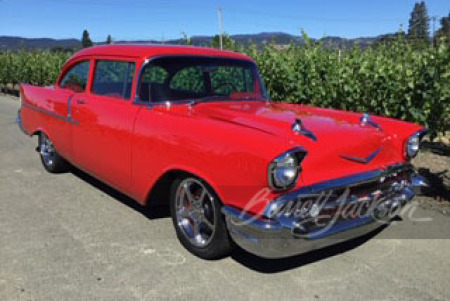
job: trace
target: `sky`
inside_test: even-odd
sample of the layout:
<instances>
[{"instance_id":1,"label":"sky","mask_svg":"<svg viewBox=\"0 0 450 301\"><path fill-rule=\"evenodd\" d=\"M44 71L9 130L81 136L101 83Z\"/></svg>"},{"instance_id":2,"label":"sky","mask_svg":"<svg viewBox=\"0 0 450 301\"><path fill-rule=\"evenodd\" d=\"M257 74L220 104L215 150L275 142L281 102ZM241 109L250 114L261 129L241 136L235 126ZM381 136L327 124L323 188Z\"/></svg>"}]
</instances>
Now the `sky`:
<instances>
[{"instance_id":1,"label":"sky","mask_svg":"<svg viewBox=\"0 0 450 301\"><path fill-rule=\"evenodd\" d=\"M299 36L303 28L313 39L325 36L338 36L349 38L372 36L399 31L400 26L407 30L410 13L416 0L292 0L287 1L247 0L230 0L226 1L210 0L173 0L169 1L157 0L0 0L0 35L19 36L33 38L41 37L58 38L80 38L84 29L88 30L93 41L98 42L105 41L108 34L111 34L114 40L164 40L181 38L185 32L188 36L201 35L213 35L218 33L218 6L223 10L223 30L229 34L243 34L265 32L284 32ZM450 0L426 0L429 16L437 16L436 29L440 18L450 13Z\"/></svg>"}]
</instances>

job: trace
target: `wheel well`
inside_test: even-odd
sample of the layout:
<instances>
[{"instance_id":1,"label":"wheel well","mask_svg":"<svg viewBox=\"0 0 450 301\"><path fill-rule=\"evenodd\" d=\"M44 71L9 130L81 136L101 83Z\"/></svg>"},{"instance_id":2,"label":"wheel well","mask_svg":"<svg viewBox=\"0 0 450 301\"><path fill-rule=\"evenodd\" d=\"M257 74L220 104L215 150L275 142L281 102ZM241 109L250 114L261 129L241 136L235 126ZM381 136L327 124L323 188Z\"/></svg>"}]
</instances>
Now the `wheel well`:
<instances>
[{"instance_id":1,"label":"wheel well","mask_svg":"<svg viewBox=\"0 0 450 301\"><path fill-rule=\"evenodd\" d=\"M39 135L43 132L41 130L37 130L30 135L30 136L34 136Z\"/></svg>"},{"instance_id":2,"label":"wheel well","mask_svg":"<svg viewBox=\"0 0 450 301\"><path fill-rule=\"evenodd\" d=\"M192 174L181 170L169 170L159 178L153 186L147 198L146 202L146 206L155 205L168 205L171 191L170 191L173 181L179 178L190 176L196 176Z\"/></svg>"},{"instance_id":3,"label":"wheel well","mask_svg":"<svg viewBox=\"0 0 450 301\"><path fill-rule=\"evenodd\" d=\"M159 178L153 186L146 200L145 206L160 205L169 205L169 202L171 190L171 186L174 180L191 176L201 179L217 196L217 193L213 186L201 177L195 174L182 170L177 169L168 171ZM218 200L222 205L222 201L218 195Z\"/></svg>"}]
</instances>

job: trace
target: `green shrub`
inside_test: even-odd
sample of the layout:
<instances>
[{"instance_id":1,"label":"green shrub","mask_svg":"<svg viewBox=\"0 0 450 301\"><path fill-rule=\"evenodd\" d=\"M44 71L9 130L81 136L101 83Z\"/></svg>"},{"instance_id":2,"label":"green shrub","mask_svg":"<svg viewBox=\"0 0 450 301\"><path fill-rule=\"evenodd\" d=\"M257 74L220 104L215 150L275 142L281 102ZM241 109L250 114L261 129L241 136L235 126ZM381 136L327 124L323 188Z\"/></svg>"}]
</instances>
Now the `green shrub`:
<instances>
[{"instance_id":1,"label":"green shrub","mask_svg":"<svg viewBox=\"0 0 450 301\"><path fill-rule=\"evenodd\" d=\"M290 45L281 51L273 45L268 45L259 51L254 46L245 50L258 64L269 94L273 100L309 104L322 107L329 107L346 110L371 113L423 124L429 129L431 138L450 130L450 47L442 42L438 47L431 46L418 50L400 37L395 41L388 44L381 44L365 49L355 48L345 51L325 49L322 44L310 42L306 36L306 46Z\"/></svg>"},{"instance_id":2,"label":"green shrub","mask_svg":"<svg viewBox=\"0 0 450 301\"><path fill-rule=\"evenodd\" d=\"M0 83L4 86L7 84L11 84L17 88L17 84L25 82L37 85L49 85L54 84L60 72L61 68L65 62L72 54L65 52L35 51L29 52L22 50L16 53L10 52L0 54Z\"/></svg>"},{"instance_id":3,"label":"green shrub","mask_svg":"<svg viewBox=\"0 0 450 301\"><path fill-rule=\"evenodd\" d=\"M247 48L237 45L233 49L246 53L253 58L258 65L272 100L309 104L322 107L327 107L376 114L423 124L430 130L431 138L450 130L450 44L440 43L438 47L428 46L417 49L401 37L386 44L381 43L366 49L355 48L343 51L327 49L321 44L311 42L305 34L306 45L301 46L292 44L281 50L271 43L260 50L253 46ZM54 84L64 63L69 57L71 53L63 52L35 51L31 52L20 51L16 53L8 52L0 54L0 84L4 85L25 82L37 85L47 85Z\"/></svg>"}]
</instances>

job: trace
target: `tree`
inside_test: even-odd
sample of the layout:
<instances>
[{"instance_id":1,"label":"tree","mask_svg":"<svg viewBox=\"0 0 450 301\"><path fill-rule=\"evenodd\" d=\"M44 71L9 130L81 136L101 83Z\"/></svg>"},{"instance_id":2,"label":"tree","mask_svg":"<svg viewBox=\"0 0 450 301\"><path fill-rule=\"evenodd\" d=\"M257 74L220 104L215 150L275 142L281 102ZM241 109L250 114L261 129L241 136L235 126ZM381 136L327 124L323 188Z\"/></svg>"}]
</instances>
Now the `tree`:
<instances>
[{"instance_id":1,"label":"tree","mask_svg":"<svg viewBox=\"0 0 450 301\"><path fill-rule=\"evenodd\" d=\"M112 35L108 35L107 37L106 44L113 44L113 40L111 36Z\"/></svg>"},{"instance_id":2,"label":"tree","mask_svg":"<svg viewBox=\"0 0 450 301\"><path fill-rule=\"evenodd\" d=\"M443 17L440 21L441 25L441 28L437 31L435 36L435 40L438 40L442 38L446 40L449 44L450 42L450 12L449 15L447 17Z\"/></svg>"},{"instance_id":3,"label":"tree","mask_svg":"<svg viewBox=\"0 0 450 301\"><path fill-rule=\"evenodd\" d=\"M223 49L234 50L236 47L235 41L227 34L225 32L222 36L222 41ZM210 47L215 48L220 48L220 36L216 34L210 44Z\"/></svg>"},{"instance_id":4,"label":"tree","mask_svg":"<svg viewBox=\"0 0 450 301\"><path fill-rule=\"evenodd\" d=\"M180 42L181 45L193 45L193 43L190 37L187 33L183 31L182 33L183 37L183 38Z\"/></svg>"},{"instance_id":5,"label":"tree","mask_svg":"<svg viewBox=\"0 0 450 301\"><path fill-rule=\"evenodd\" d=\"M419 2L421 3L416 3L410 17L409 21L408 38L414 41L429 43L430 37L430 33L429 24L430 18L429 18L426 5L424 1Z\"/></svg>"},{"instance_id":6,"label":"tree","mask_svg":"<svg viewBox=\"0 0 450 301\"><path fill-rule=\"evenodd\" d=\"M85 48L93 46L93 43L90 38L89 34L90 33L86 30L83 31L82 39L81 44L82 42L82 47Z\"/></svg>"}]
</instances>

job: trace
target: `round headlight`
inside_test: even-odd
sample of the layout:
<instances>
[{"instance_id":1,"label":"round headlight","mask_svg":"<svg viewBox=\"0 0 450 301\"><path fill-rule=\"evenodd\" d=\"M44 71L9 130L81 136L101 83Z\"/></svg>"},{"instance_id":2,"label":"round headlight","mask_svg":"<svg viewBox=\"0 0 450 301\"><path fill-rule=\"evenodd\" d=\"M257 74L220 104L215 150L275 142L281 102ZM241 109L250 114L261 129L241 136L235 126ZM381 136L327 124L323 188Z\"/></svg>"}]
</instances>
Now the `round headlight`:
<instances>
[{"instance_id":1,"label":"round headlight","mask_svg":"<svg viewBox=\"0 0 450 301\"><path fill-rule=\"evenodd\" d=\"M415 134L415 135L410 136L406 144L406 154L408 158L413 158L418 154L420 146L420 136L419 134Z\"/></svg>"},{"instance_id":2,"label":"round headlight","mask_svg":"<svg viewBox=\"0 0 450 301\"><path fill-rule=\"evenodd\" d=\"M279 190L287 189L293 186L297 181L300 169L300 164L298 154L295 152L287 152L273 160L269 167L268 174L269 185L274 189Z\"/></svg>"}]
</instances>

